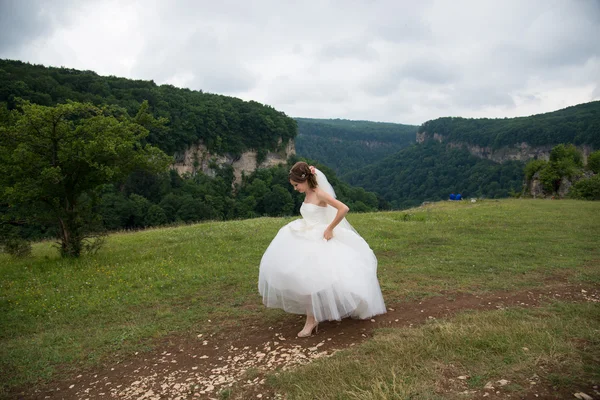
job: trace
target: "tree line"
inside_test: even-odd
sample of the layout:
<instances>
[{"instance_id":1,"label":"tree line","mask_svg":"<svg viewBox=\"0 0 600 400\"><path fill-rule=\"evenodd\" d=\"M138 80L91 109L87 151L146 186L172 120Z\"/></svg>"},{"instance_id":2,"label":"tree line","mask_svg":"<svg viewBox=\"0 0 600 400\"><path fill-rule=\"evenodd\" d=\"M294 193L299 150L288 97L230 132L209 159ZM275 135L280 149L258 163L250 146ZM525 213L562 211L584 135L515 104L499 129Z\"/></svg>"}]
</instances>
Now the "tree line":
<instances>
[{"instance_id":1,"label":"tree line","mask_svg":"<svg viewBox=\"0 0 600 400\"><path fill-rule=\"evenodd\" d=\"M171 85L157 85L152 81L126 79L113 76L101 76L92 71L82 71L73 69L49 67L10 60L0 60L0 103L5 103L9 110L16 108L18 99L23 99L39 105L52 106L70 101L99 105L113 105L122 108L130 115L135 115L143 103L147 101L149 114L166 122L159 127L152 128L144 140L171 155L201 141L211 153L218 154L228 153L238 155L250 149L278 151L297 135L296 121L270 106L253 101L244 101L238 98L175 87Z\"/></svg>"},{"instance_id":2,"label":"tree line","mask_svg":"<svg viewBox=\"0 0 600 400\"><path fill-rule=\"evenodd\" d=\"M107 228L111 230L136 229L175 223L189 223L206 220L220 220L243 219L265 216L286 216L297 215L303 199L302 195L294 191L289 182L288 171L295 162L302 160L313 164L326 173L340 200L348 204L353 212L376 211L379 205L379 200L375 194L349 185L339 180L333 171L323 165L304 158L291 157L286 164L256 170L250 174L244 174L240 183L234 183L234 170L229 164L215 168L215 177L210 177L202 173L182 176L173 170L160 174L154 174L144 171L137 171L131 174L123 184L108 184L99 188L99 197L98 210Z\"/></svg>"},{"instance_id":3,"label":"tree line","mask_svg":"<svg viewBox=\"0 0 600 400\"><path fill-rule=\"evenodd\" d=\"M563 143L571 143L577 145L588 145L596 149L600 149L600 101L595 101L552 112L525 117L496 119L484 118L472 119L474 118L446 117L428 121L421 125L418 129L419 133L426 133L432 135L436 133L443 136L445 142L459 142L488 147L493 149L525 143L531 146L557 145Z\"/></svg>"},{"instance_id":4,"label":"tree line","mask_svg":"<svg viewBox=\"0 0 600 400\"><path fill-rule=\"evenodd\" d=\"M214 166L215 177L201 174L179 176L176 171L167 169L174 159L158 147L146 142L150 132L162 130L167 122L164 118L154 118L144 101L133 117L125 109L112 105L96 106L90 103L68 102L54 106L44 106L21 100L10 110L0 104L0 247L14 255L27 254L30 248L29 241L51 237L57 238L60 252L65 257L78 256L85 252L96 251L101 245L106 232L125 229L138 229L163 225L203 221L291 215L297 213L302 199L288 183L288 170L298 157L289 158L287 165L258 170L242 178L242 182L234 184L234 171L230 165ZM380 206L377 196L360 188L353 188L342 182L325 166L317 164L328 175L340 198L356 211L374 211Z\"/></svg>"}]
</instances>

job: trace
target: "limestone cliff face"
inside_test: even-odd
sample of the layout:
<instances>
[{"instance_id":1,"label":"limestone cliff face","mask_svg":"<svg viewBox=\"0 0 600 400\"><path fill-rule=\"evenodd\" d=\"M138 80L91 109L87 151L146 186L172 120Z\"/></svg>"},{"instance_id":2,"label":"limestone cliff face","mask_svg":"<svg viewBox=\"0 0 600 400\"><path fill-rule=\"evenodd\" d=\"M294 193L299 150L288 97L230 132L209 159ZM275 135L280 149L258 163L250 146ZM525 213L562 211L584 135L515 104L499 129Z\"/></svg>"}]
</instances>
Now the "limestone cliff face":
<instances>
[{"instance_id":1,"label":"limestone cliff face","mask_svg":"<svg viewBox=\"0 0 600 400\"><path fill-rule=\"evenodd\" d=\"M426 132L422 132L422 133L417 132L416 135L416 142L419 143L423 143L427 140L431 140L431 139L441 143L442 142L444 141L444 137L441 135L437 133L430 134Z\"/></svg>"},{"instance_id":2,"label":"limestone cliff face","mask_svg":"<svg viewBox=\"0 0 600 400\"><path fill-rule=\"evenodd\" d=\"M492 149L491 147L483 147L475 145L460 143L448 143L452 147L467 148L470 153L475 156L481 158L489 159L498 163L511 160L522 161L526 161L533 158L548 160L552 146L544 146L534 147L530 146L526 143L522 143L509 147L507 146L496 149Z\"/></svg>"},{"instance_id":3,"label":"limestone cliff face","mask_svg":"<svg viewBox=\"0 0 600 400\"><path fill-rule=\"evenodd\" d=\"M583 179L589 179L595 175L590 171L584 171L579 175L575 176L570 179L566 177L562 177L557 192L547 192L544 188L540 179L540 172L538 171L533 176L530 182L526 182L524 188L526 194L534 198L566 198L572 185Z\"/></svg>"},{"instance_id":4,"label":"limestone cliff face","mask_svg":"<svg viewBox=\"0 0 600 400\"><path fill-rule=\"evenodd\" d=\"M268 152L264 161L257 165L257 151L247 151L236 157L229 154L221 155L211 154L205 146L201 143L191 146L183 152L175 155L176 162L172 165L173 169L177 170L180 175L187 173L194 174L200 171L209 176L214 176L215 172L211 166L216 165L231 165L234 169L235 183L241 182L242 171L248 174L259 168L265 168L286 163L288 157L295 154L295 146L293 140L290 140L288 144L279 152Z\"/></svg>"},{"instance_id":5,"label":"limestone cliff face","mask_svg":"<svg viewBox=\"0 0 600 400\"><path fill-rule=\"evenodd\" d=\"M483 147L466 143L456 142L447 142L448 146L454 148L465 148L474 156L491 160L500 163L511 160L522 161L526 162L530 159L541 159L548 160L550 152L555 145L547 145L534 147L524 142L510 146L506 146L496 149L489 147ZM440 142L445 142L445 137L436 133L431 134L425 132L421 133L417 133L416 140L419 144L429 140L434 140ZM586 144L582 146L577 146L578 150L582 153L584 160L584 164L587 163L587 158L594 149Z\"/></svg>"}]
</instances>

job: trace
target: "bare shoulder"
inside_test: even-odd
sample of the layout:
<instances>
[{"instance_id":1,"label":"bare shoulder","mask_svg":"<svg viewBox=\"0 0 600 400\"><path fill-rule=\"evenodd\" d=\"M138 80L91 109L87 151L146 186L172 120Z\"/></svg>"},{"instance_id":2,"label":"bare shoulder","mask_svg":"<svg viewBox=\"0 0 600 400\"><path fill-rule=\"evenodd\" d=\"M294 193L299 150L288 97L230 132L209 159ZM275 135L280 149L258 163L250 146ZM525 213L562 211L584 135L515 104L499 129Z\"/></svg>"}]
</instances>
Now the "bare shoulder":
<instances>
[{"instance_id":1,"label":"bare shoulder","mask_svg":"<svg viewBox=\"0 0 600 400\"><path fill-rule=\"evenodd\" d=\"M344 203L343 203L335 198L325 191L322 190L318 188L317 187L315 193L320 204L325 203L332 206L337 209L339 210L343 210L348 213L349 209Z\"/></svg>"},{"instance_id":2,"label":"bare shoulder","mask_svg":"<svg viewBox=\"0 0 600 400\"><path fill-rule=\"evenodd\" d=\"M321 189L322 188L317 187L316 189L315 187L315 194L316 194L318 199L322 201L328 202L328 201L333 199L333 197L328 193Z\"/></svg>"}]
</instances>

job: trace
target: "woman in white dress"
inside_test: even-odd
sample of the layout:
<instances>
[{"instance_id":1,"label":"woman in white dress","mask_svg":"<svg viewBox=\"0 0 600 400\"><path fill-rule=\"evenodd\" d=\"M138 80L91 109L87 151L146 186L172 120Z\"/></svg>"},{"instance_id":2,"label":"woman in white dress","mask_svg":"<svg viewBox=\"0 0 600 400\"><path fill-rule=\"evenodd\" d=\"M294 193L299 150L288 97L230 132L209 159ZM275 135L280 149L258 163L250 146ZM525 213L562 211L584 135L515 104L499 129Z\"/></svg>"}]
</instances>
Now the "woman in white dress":
<instances>
[{"instance_id":1,"label":"woman in white dress","mask_svg":"<svg viewBox=\"0 0 600 400\"><path fill-rule=\"evenodd\" d=\"M297 162L290 171L289 179L295 190L306 195L300 211L303 218L295 220L281 228L265 252L261 260L258 287L266 307L281 308L287 312L307 315L304 328L298 333L298 337L309 337L320 321L341 319L348 316L363 319L387 312L377 278L377 259L369 246L344 218L350 208L335 198L335 192L322 172L303 162Z\"/></svg>"}]
</instances>

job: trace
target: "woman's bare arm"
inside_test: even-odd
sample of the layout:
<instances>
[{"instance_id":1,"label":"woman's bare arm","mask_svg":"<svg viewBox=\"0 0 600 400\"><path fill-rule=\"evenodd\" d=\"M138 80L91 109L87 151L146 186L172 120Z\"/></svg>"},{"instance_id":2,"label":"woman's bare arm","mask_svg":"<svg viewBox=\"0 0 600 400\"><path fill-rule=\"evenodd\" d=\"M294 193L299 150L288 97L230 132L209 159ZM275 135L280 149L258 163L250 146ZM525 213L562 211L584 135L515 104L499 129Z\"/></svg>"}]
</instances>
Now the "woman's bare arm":
<instances>
[{"instance_id":1,"label":"woman's bare arm","mask_svg":"<svg viewBox=\"0 0 600 400\"><path fill-rule=\"evenodd\" d=\"M337 213L336 216L326 229L324 233L324 237L327 241L333 237L333 230L343 219L349 211L349 207L342 202L334 198L329 194L320 189L317 188L316 194L319 201L319 203L325 203L337 209Z\"/></svg>"}]
</instances>

